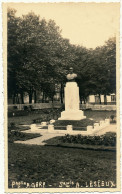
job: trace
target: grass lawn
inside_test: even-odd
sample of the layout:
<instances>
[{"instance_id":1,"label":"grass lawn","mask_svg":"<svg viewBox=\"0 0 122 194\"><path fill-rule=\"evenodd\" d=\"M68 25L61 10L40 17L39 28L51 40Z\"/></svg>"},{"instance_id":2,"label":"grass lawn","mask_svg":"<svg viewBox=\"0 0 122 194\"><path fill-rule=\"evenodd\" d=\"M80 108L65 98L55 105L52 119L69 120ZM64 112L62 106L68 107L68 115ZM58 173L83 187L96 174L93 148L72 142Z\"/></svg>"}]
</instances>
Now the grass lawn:
<instances>
[{"instance_id":1,"label":"grass lawn","mask_svg":"<svg viewBox=\"0 0 122 194\"><path fill-rule=\"evenodd\" d=\"M8 125L10 125L10 123L21 124L25 124L26 125L27 124L28 125L33 123L33 120L38 118L42 116L42 115L38 113L32 113L34 112L27 114L29 115L23 116L9 117L8 120ZM47 115L45 114L43 114L43 117Z\"/></svg>"},{"instance_id":2,"label":"grass lawn","mask_svg":"<svg viewBox=\"0 0 122 194\"><path fill-rule=\"evenodd\" d=\"M68 182L72 181L75 183L71 186L76 188L76 182L78 182L85 188L86 182L93 181L111 181L116 182L116 153L109 151L98 151L78 149L69 148L53 147L40 146L32 145L34 146L9 143L8 150L8 158L9 164L8 166L9 188L11 188L12 181L22 181L30 183L41 182L39 181L45 182L45 187L59 187L61 181Z\"/></svg>"},{"instance_id":3,"label":"grass lawn","mask_svg":"<svg viewBox=\"0 0 122 194\"><path fill-rule=\"evenodd\" d=\"M61 147L45 146L27 145L17 144L9 142L8 145L8 177L9 188L13 187L12 186L12 181L22 181L32 184L30 183L41 182L39 181L45 182L45 187L57 187L57 188L61 186L61 182L71 182L70 187L76 187L77 182L84 187L86 187L86 181L88 185L90 181L112 181L116 184L116 152L108 151L103 151L87 150L75 148L67 148ZM16 117L9 117L9 123L22 124L28 124L32 123L33 119L36 119L43 116L48 115L47 113L43 114L39 113L39 114L30 113L29 115ZM116 111L85 111L85 115L89 118L97 118L98 121L109 117L113 114L116 115ZM67 187L64 183L61 187Z\"/></svg>"},{"instance_id":4,"label":"grass lawn","mask_svg":"<svg viewBox=\"0 0 122 194\"><path fill-rule=\"evenodd\" d=\"M86 117L87 118L91 118L95 120L97 121L95 122L100 122L98 121L103 120L107 118L110 118L111 115L114 115L116 118L116 111L110 111L96 110L86 110L85 109L84 114Z\"/></svg>"}]
</instances>

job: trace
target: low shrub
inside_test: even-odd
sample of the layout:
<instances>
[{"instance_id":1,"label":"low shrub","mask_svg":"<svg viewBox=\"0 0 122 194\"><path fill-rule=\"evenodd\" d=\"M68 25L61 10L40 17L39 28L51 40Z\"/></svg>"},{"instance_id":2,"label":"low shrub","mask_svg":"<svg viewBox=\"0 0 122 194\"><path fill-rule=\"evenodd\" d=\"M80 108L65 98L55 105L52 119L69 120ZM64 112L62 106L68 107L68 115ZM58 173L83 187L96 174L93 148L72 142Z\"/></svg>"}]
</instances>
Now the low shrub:
<instances>
[{"instance_id":1,"label":"low shrub","mask_svg":"<svg viewBox=\"0 0 122 194\"><path fill-rule=\"evenodd\" d=\"M115 115L111 115L110 117L112 120L113 122Z\"/></svg>"},{"instance_id":2,"label":"low shrub","mask_svg":"<svg viewBox=\"0 0 122 194\"><path fill-rule=\"evenodd\" d=\"M106 134L99 136L85 136L79 135L73 136L75 135L70 135L68 134L62 137L60 137L60 139L63 143L67 143L82 144L97 145L113 146L116 146L116 133L106 133Z\"/></svg>"},{"instance_id":3,"label":"low shrub","mask_svg":"<svg viewBox=\"0 0 122 194\"><path fill-rule=\"evenodd\" d=\"M18 125L13 122L10 122L8 126L8 131L14 131L12 130L17 131L22 131L30 129L30 127L28 126L24 126Z\"/></svg>"},{"instance_id":4,"label":"low shrub","mask_svg":"<svg viewBox=\"0 0 122 194\"><path fill-rule=\"evenodd\" d=\"M14 111L9 111L8 113L8 117L13 117L26 116L29 114L28 111L29 110L16 110Z\"/></svg>"},{"instance_id":5,"label":"low shrub","mask_svg":"<svg viewBox=\"0 0 122 194\"><path fill-rule=\"evenodd\" d=\"M34 138L41 136L40 134L34 134L28 133L24 133L17 131L8 131L8 141L9 143L13 143L15 141L19 140L23 141Z\"/></svg>"},{"instance_id":6,"label":"low shrub","mask_svg":"<svg viewBox=\"0 0 122 194\"><path fill-rule=\"evenodd\" d=\"M113 113L110 117L111 118L110 122L111 124L114 123L112 124L116 123L116 117Z\"/></svg>"},{"instance_id":7,"label":"low shrub","mask_svg":"<svg viewBox=\"0 0 122 194\"><path fill-rule=\"evenodd\" d=\"M28 106L24 106L24 108L23 106L24 110L28 110Z\"/></svg>"},{"instance_id":8,"label":"low shrub","mask_svg":"<svg viewBox=\"0 0 122 194\"><path fill-rule=\"evenodd\" d=\"M111 124L116 124L116 120L112 120L114 121L110 121Z\"/></svg>"},{"instance_id":9,"label":"low shrub","mask_svg":"<svg viewBox=\"0 0 122 194\"><path fill-rule=\"evenodd\" d=\"M13 109L16 110L17 110L17 106L13 106Z\"/></svg>"},{"instance_id":10,"label":"low shrub","mask_svg":"<svg viewBox=\"0 0 122 194\"><path fill-rule=\"evenodd\" d=\"M13 122L11 122L10 125L10 127L15 127L15 123Z\"/></svg>"},{"instance_id":11,"label":"low shrub","mask_svg":"<svg viewBox=\"0 0 122 194\"><path fill-rule=\"evenodd\" d=\"M11 122L8 127L8 129L9 131L18 129L18 128L15 124L14 122Z\"/></svg>"},{"instance_id":12,"label":"low shrub","mask_svg":"<svg viewBox=\"0 0 122 194\"><path fill-rule=\"evenodd\" d=\"M53 124L56 126L62 126L73 125L74 130L75 128L76 127L84 127L84 128L88 126L88 125L92 125L92 127L95 122L95 120L91 120L87 118L85 119L83 119L79 121L77 120L58 120Z\"/></svg>"},{"instance_id":13,"label":"low shrub","mask_svg":"<svg viewBox=\"0 0 122 194\"><path fill-rule=\"evenodd\" d=\"M33 122L34 123L41 123L43 119L41 118L36 118L38 119L34 119Z\"/></svg>"}]
</instances>

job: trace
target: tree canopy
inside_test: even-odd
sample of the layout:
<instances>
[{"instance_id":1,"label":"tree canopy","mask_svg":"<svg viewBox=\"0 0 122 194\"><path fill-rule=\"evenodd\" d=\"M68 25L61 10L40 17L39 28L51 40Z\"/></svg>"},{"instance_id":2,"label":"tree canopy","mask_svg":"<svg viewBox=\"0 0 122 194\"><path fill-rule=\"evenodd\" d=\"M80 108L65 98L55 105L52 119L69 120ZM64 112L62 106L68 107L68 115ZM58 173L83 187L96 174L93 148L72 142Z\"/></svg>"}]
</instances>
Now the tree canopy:
<instances>
[{"instance_id":1,"label":"tree canopy","mask_svg":"<svg viewBox=\"0 0 122 194\"><path fill-rule=\"evenodd\" d=\"M46 21L43 17L42 19L32 12L22 16L23 17L16 17L16 10L12 9L8 9L8 95L14 97L18 94L20 94L23 100L24 91L29 94L29 102L32 103L32 95L37 91L35 90L40 90L44 92L46 96L50 97L52 100L55 93L55 84L57 83L62 85L60 86L64 86L65 78L67 71L70 66L74 68L74 70L78 75L78 82L80 90L80 95L81 99L86 99L88 95L93 94L101 94L106 95L111 93L116 92L116 38L111 38L102 46L95 49L88 49L84 47L70 44L69 40L62 37L60 28L56 24L53 20Z\"/></svg>"}]
</instances>

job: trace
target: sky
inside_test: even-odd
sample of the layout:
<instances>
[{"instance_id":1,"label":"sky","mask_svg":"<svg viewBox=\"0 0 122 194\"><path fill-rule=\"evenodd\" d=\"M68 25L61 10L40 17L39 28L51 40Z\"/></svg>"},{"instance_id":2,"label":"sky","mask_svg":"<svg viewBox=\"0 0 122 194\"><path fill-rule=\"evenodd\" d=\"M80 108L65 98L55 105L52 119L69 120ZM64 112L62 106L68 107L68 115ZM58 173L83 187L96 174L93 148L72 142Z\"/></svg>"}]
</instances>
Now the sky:
<instances>
[{"instance_id":1,"label":"sky","mask_svg":"<svg viewBox=\"0 0 122 194\"><path fill-rule=\"evenodd\" d=\"M16 16L21 16L26 14L32 11L33 12L38 15L40 15L40 18L45 18L46 20L53 19L60 28L62 31L62 36L69 39L70 43L87 47L88 48L96 48L97 46L101 46L111 37L115 36L119 29L119 3L35 3L31 4L25 3L8 3L8 7L15 8L17 11Z\"/></svg>"}]
</instances>

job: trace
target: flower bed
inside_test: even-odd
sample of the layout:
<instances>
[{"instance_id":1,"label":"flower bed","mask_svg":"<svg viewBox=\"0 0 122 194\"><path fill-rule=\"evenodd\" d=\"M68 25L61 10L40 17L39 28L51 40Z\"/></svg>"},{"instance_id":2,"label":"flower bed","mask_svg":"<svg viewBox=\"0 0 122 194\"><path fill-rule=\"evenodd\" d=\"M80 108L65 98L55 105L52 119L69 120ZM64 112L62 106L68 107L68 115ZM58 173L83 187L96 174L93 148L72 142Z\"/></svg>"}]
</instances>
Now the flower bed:
<instances>
[{"instance_id":1,"label":"flower bed","mask_svg":"<svg viewBox=\"0 0 122 194\"><path fill-rule=\"evenodd\" d=\"M8 141L9 143L13 143L15 141L22 140L20 141L25 141L29 139L33 139L34 138L42 136L39 134L25 133L24 133L17 131L9 131L8 134Z\"/></svg>"},{"instance_id":2,"label":"flower bed","mask_svg":"<svg viewBox=\"0 0 122 194\"><path fill-rule=\"evenodd\" d=\"M34 138L41 136L40 134L25 133L21 132L22 131L30 129L30 127L26 126L15 125L14 121L13 123L12 121L8 127L8 141L9 143L13 143L15 141L19 140L23 141Z\"/></svg>"},{"instance_id":3,"label":"flower bed","mask_svg":"<svg viewBox=\"0 0 122 194\"><path fill-rule=\"evenodd\" d=\"M75 127L87 127L88 125L92 125L96 122L93 120L87 119L83 119L81 120L57 120L54 124L54 126L62 126L73 125Z\"/></svg>"},{"instance_id":4,"label":"flower bed","mask_svg":"<svg viewBox=\"0 0 122 194\"><path fill-rule=\"evenodd\" d=\"M115 147L116 145L116 133L113 133L109 132L105 134L100 136L83 136L79 134L80 135L72 135L66 134L66 135L61 137L57 137L50 139L46 141L47 145L49 144L50 145L58 145L73 144L90 145L96 145L111 146Z\"/></svg>"},{"instance_id":5,"label":"flower bed","mask_svg":"<svg viewBox=\"0 0 122 194\"><path fill-rule=\"evenodd\" d=\"M116 144L116 133L106 133L105 135L97 136L86 136L78 135L74 136L72 135L68 135L68 134L63 137L61 137L63 142L68 143L74 143L78 144L76 143L80 144L78 143L82 144L97 145L113 146L117 145Z\"/></svg>"}]
</instances>

